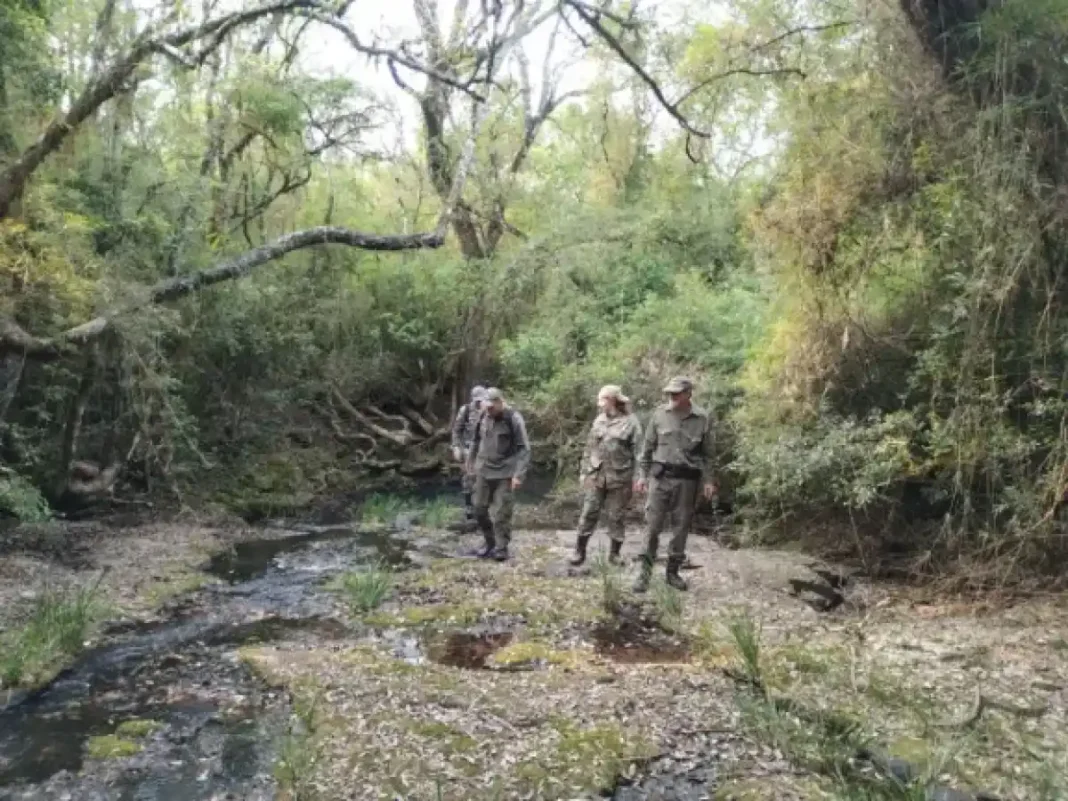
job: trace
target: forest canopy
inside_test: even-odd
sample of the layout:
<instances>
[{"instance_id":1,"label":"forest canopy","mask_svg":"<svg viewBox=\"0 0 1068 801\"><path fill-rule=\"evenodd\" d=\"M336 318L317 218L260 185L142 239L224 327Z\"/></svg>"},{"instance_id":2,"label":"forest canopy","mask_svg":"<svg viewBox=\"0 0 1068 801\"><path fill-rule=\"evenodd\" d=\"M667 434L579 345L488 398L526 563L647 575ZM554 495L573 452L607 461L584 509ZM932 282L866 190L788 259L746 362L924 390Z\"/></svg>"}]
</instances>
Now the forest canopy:
<instances>
[{"instance_id":1,"label":"forest canopy","mask_svg":"<svg viewBox=\"0 0 1068 801\"><path fill-rule=\"evenodd\" d=\"M91 497L149 495L183 503L294 504L363 475L440 469L449 419L474 382L499 384L528 417L539 462L571 474L599 385L620 382L647 412L667 375L688 372L717 418L731 504L752 535L819 530L847 549L904 546L933 568L969 561L1049 568L1065 548L1060 512L1068 480L1068 336L1060 272L1066 258L1065 65L1068 0L723 0L713 3L588 0L374 4L312 0L2 0L0 13L0 512L30 520Z\"/></svg>"}]
</instances>

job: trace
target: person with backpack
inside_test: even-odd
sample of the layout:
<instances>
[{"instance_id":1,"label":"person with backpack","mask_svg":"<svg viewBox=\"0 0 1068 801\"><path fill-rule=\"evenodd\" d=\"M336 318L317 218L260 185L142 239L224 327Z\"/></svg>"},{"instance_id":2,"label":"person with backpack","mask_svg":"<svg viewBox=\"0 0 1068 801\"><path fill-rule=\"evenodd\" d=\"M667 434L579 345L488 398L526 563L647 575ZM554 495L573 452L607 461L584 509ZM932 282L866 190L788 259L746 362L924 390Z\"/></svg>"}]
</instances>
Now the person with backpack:
<instances>
[{"instance_id":1,"label":"person with backpack","mask_svg":"<svg viewBox=\"0 0 1068 801\"><path fill-rule=\"evenodd\" d=\"M611 543L609 561L613 564L620 564L624 535L625 514L632 498L632 486L641 440L641 426L629 407L629 401L619 386L609 385L600 388L597 399L598 415L591 426L582 460L580 481L585 494L579 521L574 555L569 563L576 567L585 563L588 545L603 510Z\"/></svg>"},{"instance_id":2,"label":"person with backpack","mask_svg":"<svg viewBox=\"0 0 1068 801\"><path fill-rule=\"evenodd\" d=\"M513 493L522 484L529 466L531 453L524 421L520 413L506 404L500 389L491 388L486 391L483 409L476 426L472 444L467 460L467 471L474 475L474 501L476 521L484 537L484 545L475 554L480 558L492 558L498 561L508 560L514 502Z\"/></svg>"},{"instance_id":3,"label":"person with backpack","mask_svg":"<svg viewBox=\"0 0 1068 801\"><path fill-rule=\"evenodd\" d=\"M484 386L475 386L471 391L470 401L460 407L452 425L451 436L452 455L455 461L462 467L462 492L464 503L464 527L468 529L473 528L476 524L473 500L474 484L474 476L466 467L467 460L475 434L475 430L481 413L486 391Z\"/></svg>"}]
</instances>

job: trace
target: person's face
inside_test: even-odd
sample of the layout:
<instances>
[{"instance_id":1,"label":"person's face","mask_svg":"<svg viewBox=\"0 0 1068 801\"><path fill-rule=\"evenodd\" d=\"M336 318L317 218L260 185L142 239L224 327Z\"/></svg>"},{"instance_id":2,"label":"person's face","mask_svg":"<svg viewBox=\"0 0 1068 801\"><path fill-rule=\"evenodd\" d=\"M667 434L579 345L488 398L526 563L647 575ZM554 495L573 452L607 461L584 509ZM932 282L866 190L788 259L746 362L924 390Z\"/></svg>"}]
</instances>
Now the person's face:
<instances>
[{"instance_id":1,"label":"person's face","mask_svg":"<svg viewBox=\"0 0 1068 801\"><path fill-rule=\"evenodd\" d=\"M503 412L504 406L503 400L497 399L485 401L485 408L490 415L494 417L500 417Z\"/></svg>"},{"instance_id":2,"label":"person's face","mask_svg":"<svg viewBox=\"0 0 1068 801\"><path fill-rule=\"evenodd\" d=\"M673 410L688 408L690 402L691 392L685 391L686 392L668 393L668 407Z\"/></svg>"},{"instance_id":3,"label":"person's face","mask_svg":"<svg viewBox=\"0 0 1068 801\"><path fill-rule=\"evenodd\" d=\"M599 394L597 401L597 406L600 412L610 415L614 415L617 409L615 398L607 394Z\"/></svg>"}]
</instances>

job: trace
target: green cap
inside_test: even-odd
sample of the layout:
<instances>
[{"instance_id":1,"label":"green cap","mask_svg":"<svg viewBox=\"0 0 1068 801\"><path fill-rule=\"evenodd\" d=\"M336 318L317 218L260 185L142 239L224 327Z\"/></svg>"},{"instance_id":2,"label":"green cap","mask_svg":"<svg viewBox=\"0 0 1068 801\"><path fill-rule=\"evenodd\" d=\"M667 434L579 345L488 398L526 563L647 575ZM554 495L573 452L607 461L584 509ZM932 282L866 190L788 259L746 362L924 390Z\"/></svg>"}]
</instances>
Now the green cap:
<instances>
[{"instance_id":1,"label":"green cap","mask_svg":"<svg viewBox=\"0 0 1068 801\"><path fill-rule=\"evenodd\" d=\"M692 380L686 377L676 376L671 379L663 388L663 392L667 394L674 394L692 391L693 385Z\"/></svg>"}]
</instances>

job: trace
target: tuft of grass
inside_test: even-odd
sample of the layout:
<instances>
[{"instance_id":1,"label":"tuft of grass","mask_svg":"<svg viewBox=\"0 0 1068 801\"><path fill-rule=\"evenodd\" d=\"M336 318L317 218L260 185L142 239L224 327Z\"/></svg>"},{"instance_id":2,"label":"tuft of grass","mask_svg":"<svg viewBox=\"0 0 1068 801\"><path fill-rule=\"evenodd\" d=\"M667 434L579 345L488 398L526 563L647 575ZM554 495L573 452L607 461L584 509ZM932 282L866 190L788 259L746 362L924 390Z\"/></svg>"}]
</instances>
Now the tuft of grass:
<instances>
[{"instance_id":1,"label":"tuft of grass","mask_svg":"<svg viewBox=\"0 0 1068 801\"><path fill-rule=\"evenodd\" d=\"M61 664L81 651L92 627L103 616L103 609L98 599L99 579L95 585L70 591L49 591L38 597L27 620L22 626L4 634L0 639L0 686L9 687L32 685L47 681Z\"/></svg>"},{"instance_id":2,"label":"tuft of grass","mask_svg":"<svg viewBox=\"0 0 1068 801\"><path fill-rule=\"evenodd\" d=\"M52 511L47 501L34 484L17 474L5 470L0 475L0 512L6 512L24 523L35 523L47 521L52 518Z\"/></svg>"},{"instance_id":3,"label":"tuft of grass","mask_svg":"<svg viewBox=\"0 0 1068 801\"><path fill-rule=\"evenodd\" d=\"M684 607L683 594L669 585L663 579L657 578L652 583L653 599L657 622L664 631L671 633L675 633L681 630Z\"/></svg>"},{"instance_id":4,"label":"tuft of grass","mask_svg":"<svg viewBox=\"0 0 1068 801\"><path fill-rule=\"evenodd\" d=\"M426 528L441 529L456 521L459 515L459 510L453 502L445 498L435 498L424 505L421 514L422 523Z\"/></svg>"},{"instance_id":5,"label":"tuft of grass","mask_svg":"<svg viewBox=\"0 0 1068 801\"><path fill-rule=\"evenodd\" d=\"M88 757L96 759L114 759L132 756L142 751L142 745L137 742L124 738L116 734L89 737L86 746L86 750Z\"/></svg>"},{"instance_id":6,"label":"tuft of grass","mask_svg":"<svg viewBox=\"0 0 1068 801\"><path fill-rule=\"evenodd\" d=\"M734 613L728 623L728 628L741 661L741 667L745 675L755 686L763 687L763 667L761 659L761 628L746 611Z\"/></svg>"},{"instance_id":7,"label":"tuft of grass","mask_svg":"<svg viewBox=\"0 0 1068 801\"><path fill-rule=\"evenodd\" d=\"M622 609L625 596L622 573L619 568L611 564L603 554L596 554L591 563L594 574L598 576L601 586L601 605L603 610L610 615L618 615Z\"/></svg>"},{"instance_id":8,"label":"tuft of grass","mask_svg":"<svg viewBox=\"0 0 1068 801\"><path fill-rule=\"evenodd\" d=\"M273 772L288 801L312 801L316 796L314 777L321 755L321 745L317 736L320 726L319 704L321 696L321 690L295 694L293 711L289 731L281 743Z\"/></svg>"},{"instance_id":9,"label":"tuft of grass","mask_svg":"<svg viewBox=\"0 0 1068 801\"><path fill-rule=\"evenodd\" d=\"M147 719L130 719L120 724L116 729L116 735L122 738L131 739L142 739L148 736L158 729L161 724L155 720Z\"/></svg>"},{"instance_id":10,"label":"tuft of grass","mask_svg":"<svg viewBox=\"0 0 1068 801\"><path fill-rule=\"evenodd\" d=\"M392 524L400 513L410 506L404 499L396 496L376 493L368 497L359 507L358 516L360 522L366 524L380 524L385 525Z\"/></svg>"},{"instance_id":11,"label":"tuft of grass","mask_svg":"<svg viewBox=\"0 0 1068 801\"><path fill-rule=\"evenodd\" d=\"M338 583L338 588L353 612L363 614L377 609L389 595L392 585L392 574L388 566L382 562L376 562L366 566L363 570L354 571L343 575Z\"/></svg>"}]
</instances>

